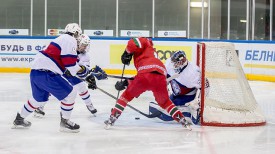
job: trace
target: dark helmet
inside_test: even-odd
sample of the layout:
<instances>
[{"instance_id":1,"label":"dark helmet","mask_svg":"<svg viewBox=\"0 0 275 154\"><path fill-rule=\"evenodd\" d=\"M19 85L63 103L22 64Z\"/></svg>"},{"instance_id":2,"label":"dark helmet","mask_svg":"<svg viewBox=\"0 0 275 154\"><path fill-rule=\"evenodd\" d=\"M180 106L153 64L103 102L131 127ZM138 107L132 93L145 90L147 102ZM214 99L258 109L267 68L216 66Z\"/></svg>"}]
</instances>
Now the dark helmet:
<instances>
[{"instance_id":1,"label":"dark helmet","mask_svg":"<svg viewBox=\"0 0 275 154\"><path fill-rule=\"evenodd\" d=\"M171 57L171 61L174 67L175 72L179 73L183 67L187 65L187 60L185 52L183 50L179 50L175 52Z\"/></svg>"}]
</instances>

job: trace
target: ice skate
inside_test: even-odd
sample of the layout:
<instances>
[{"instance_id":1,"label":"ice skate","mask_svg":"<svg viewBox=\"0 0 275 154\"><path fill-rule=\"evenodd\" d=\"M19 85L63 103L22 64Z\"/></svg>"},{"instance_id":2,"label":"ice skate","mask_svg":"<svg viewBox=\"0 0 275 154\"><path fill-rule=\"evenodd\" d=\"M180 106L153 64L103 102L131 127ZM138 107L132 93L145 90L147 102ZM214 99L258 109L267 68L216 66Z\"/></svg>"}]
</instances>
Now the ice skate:
<instances>
[{"instance_id":1,"label":"ice skate","mask_svg":"<svg viewBox=\"0 0 275 154\"><path fill-rule=\"evenodd\" d=\"M67 119L64 119L61 114L60 130L62 132L74 133L78 133L80 130L80 126L77 124Z\"/></svg>"},{"instance_id":2,"label":"ice skate","mask_svg":"<svg viewBox=\"0 0 275 154\"><path fill-rule=\"evenodd\" d=\"M31 126L31 122L24 120L25 119L21 117L19 113L18 112L16 118L13 123L12 129L21 128L29 128Z\"/></svg>"},{"instance_id":3,"label":"ice skate","mask_svg":"<svg viewBox=\"0 0 275 154\"><path fill-rule=\"evenodd\" d=\"M182 126L190 131L192 130L191 125L190 127L191 123L186 120L185 118L181 118L179 122L180 124L181 122Z\"/></svg>"},{"instance_id":4,"label":"ice skate","mask_svg":"<svg viewBox=\"0 0 275 154\"><path fill-rule=\"evenodd\" d=\"M112 108L112 111L111 111L113 114L111 114L109 119L103 122L106 124L105 129L109 129L110 127L114 125L115 122L121 114L121 113L117 111L116 109ZM113 112L113 110L116 110L114 113Z\"/></svg>"},{"instance_id":5,"label":"ice skate","mask_svg":"<svg viewBox=\"0 0 275 154\"><path fill-rule=\"evenodd\" d=\"M43 111L43 107L41 107L37 108L34 112L34 117L39 118L43 118L45 116L45 112Z\"/></svg>"},{"instance_id":6,"label":"ice skate","mask_svg":"<svg viewBox=\"0 0 275 154\"><path fill-rule=\"evenodd\" d=\"M106 124L105 129L107 129L107 130L112 126L113 126L115 122L117 119L117 118L112 115L111 115L109 119L103 122Z\"/></svg>"},{"instance_id":7,"label":"ice skate","mask_svg":"<svg viewBox=\"0 0 275 154\"><path fill-rule=\"evenodd\" d=\"M96 110L92 104L90 105L88 105L86 106L89 111L95 116L95 113L97 113L97 108Z\"/></svg>"}]
</instances>

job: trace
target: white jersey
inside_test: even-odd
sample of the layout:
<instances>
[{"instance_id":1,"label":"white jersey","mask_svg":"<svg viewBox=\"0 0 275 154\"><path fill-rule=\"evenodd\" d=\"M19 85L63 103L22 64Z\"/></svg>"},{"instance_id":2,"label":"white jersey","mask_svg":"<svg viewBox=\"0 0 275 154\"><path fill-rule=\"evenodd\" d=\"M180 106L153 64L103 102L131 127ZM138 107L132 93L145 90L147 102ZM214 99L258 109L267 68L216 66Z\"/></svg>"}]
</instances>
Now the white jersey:
<instances>
[{"instance_id":1,"label":"white jersey","mask_svg":"<svg viewBox=\"0 0 275 154\"><path fill-rule=\"evenodd\" d=\"M201 73L199 67L189 62L188 63L185 67L180 74L180 76L170 81L171 87L175 96L180 95L193 95L196 93L197 89L201 87L200 85L201 79ZM171 76L175 75L176 73L174 70L174 68L170 58L166 60L166 64L165 65L167 70L168 76L168 77Z\"/></svg>"},{"instance_id":2,"label":"white jersey","mask_svg":"<svg viewBox=\"0 0 275 154\"><path fill-rule=\"evenodd\" d=\"M91 69L90 62L90 58L89 53L88 55L86 51L85 53L79 53L78 56L78 64L81 65L85 66L86 67L90 70Z\"/></svg>"},{"instance_id":3,"label":"white jersey","mask_svg":"<svg viewBox=\"0 0 275 154\"><path fill-rule=\"evenodd\" d=\"M81 68L77 63L77 54L76 49L77 47L77 43L76 39L71 36L67 34L63 34L58 37L52 41L46 49L41 51L36 55L31 68L37 70L42 69L51 71L55 73L60 74L62 75L67 68L74 77Z\"/></svg>"}]
</instances>

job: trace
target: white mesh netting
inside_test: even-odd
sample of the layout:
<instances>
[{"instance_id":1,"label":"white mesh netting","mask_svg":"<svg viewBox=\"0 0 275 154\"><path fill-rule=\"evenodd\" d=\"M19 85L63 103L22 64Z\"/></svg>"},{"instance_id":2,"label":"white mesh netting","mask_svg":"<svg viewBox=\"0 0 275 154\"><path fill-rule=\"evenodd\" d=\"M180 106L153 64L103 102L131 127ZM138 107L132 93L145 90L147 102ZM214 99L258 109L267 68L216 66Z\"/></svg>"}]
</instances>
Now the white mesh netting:
<instances>
[{"instance_id":1,"label":"white mesh netting","mask_svg":"<svg viewBox=\"0 0 275 154\"><path fill-rule=\"evenodd\" d=\"M203 44L205 45L205 77L209 79L210 85L210 91L203 104L204 107L202 115L202 125L225 126L252 126L261 125L265 124L265 119L256 101L245 76L243 71L233 44L232 43L218 42L210 42L206 43L197 44L199 45L198 55L201 55L204 53L202 48ZM200 68L202 65L202 56L198 58L200 61Z\"/></svg>"}]
</instances>

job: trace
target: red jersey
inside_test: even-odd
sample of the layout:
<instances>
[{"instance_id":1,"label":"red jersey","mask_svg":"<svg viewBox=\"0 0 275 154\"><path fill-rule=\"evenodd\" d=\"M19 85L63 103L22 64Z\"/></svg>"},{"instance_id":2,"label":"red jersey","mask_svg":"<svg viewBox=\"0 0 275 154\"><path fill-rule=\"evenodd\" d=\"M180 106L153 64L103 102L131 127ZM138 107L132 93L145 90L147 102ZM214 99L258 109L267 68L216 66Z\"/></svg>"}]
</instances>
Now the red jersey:
<instances>
[{"instance_id":1,"label":"red jersey","mask_svg":"<svg viewBox=\"0 0 275 154\"><path fill-rule=\"evenodd\" d=\"M165 67L163 63L157 58L156 58L154 54L155 50L154 50L152 42L148 39L144 37L139 37L141 38L133 38L129 40L127 45L126 50L127 52L133 54L134 62L134 64L138 72L138 73L142 73L153 72L155 71L166 76L167 72Z\"/></svg>"}]
</instances>

